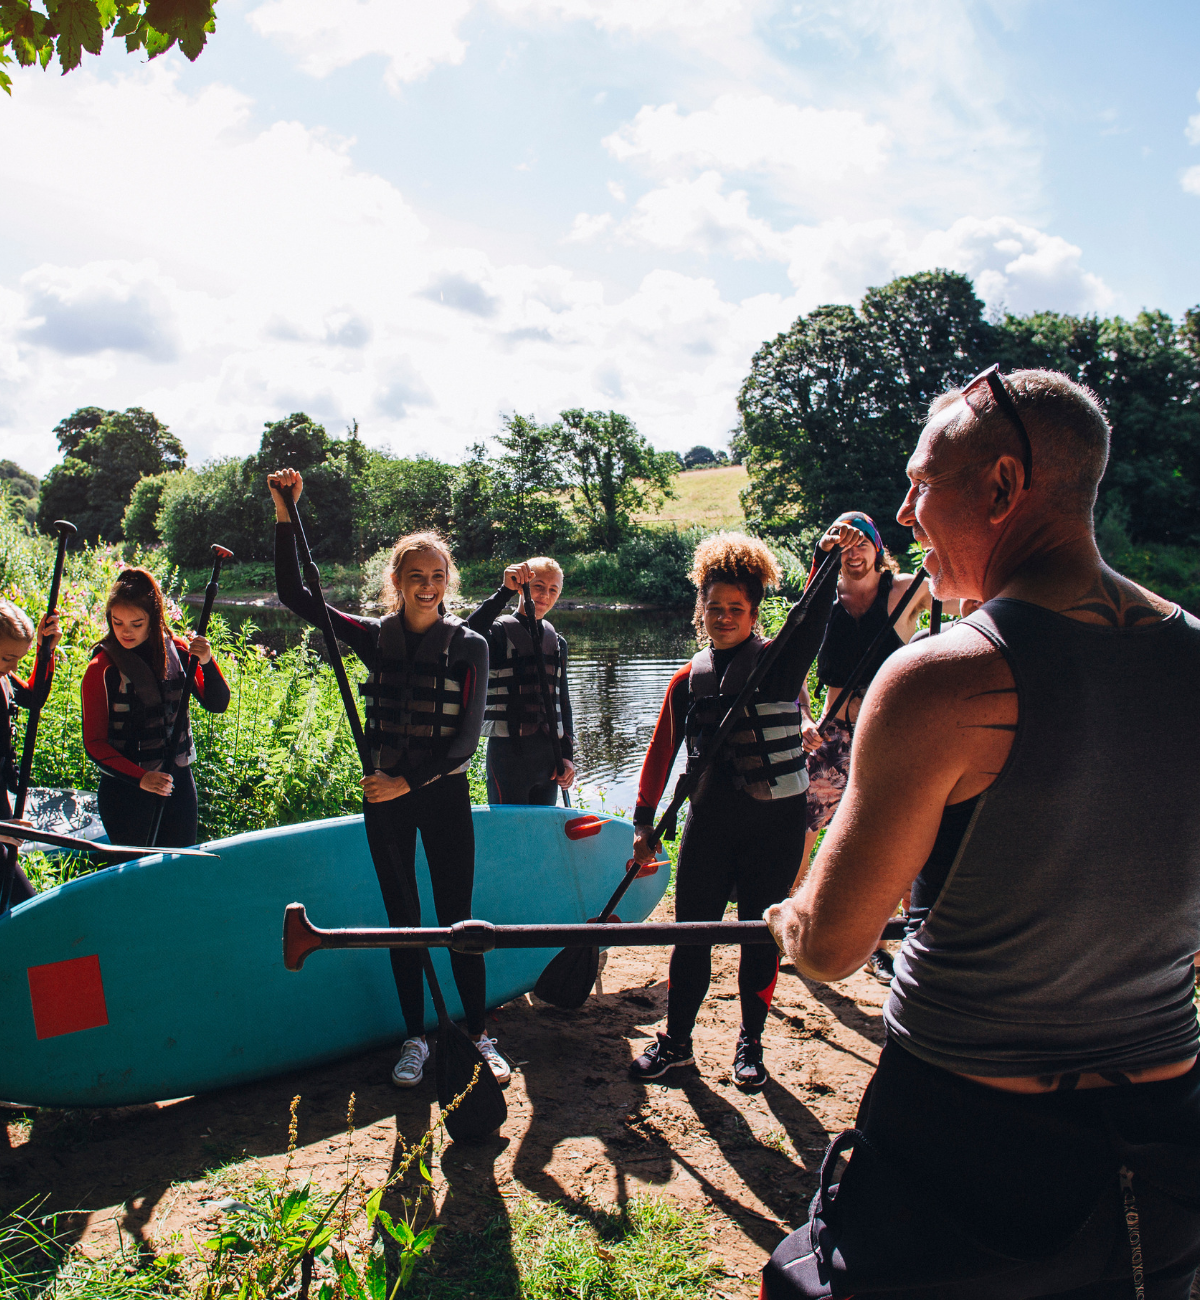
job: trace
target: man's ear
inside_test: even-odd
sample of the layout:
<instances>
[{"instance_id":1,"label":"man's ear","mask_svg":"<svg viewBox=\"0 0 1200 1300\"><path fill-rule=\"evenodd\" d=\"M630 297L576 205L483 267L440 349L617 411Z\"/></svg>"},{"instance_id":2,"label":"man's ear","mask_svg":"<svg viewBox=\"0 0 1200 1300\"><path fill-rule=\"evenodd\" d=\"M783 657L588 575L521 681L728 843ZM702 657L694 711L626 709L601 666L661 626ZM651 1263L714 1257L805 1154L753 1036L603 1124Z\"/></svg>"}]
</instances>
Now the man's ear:
<instances>
[{"instance_id":1,"label":"man's ear","mask_svg":"<svg viewBox=\"0 0 1200 1300\"><path fill-rule=\"evenodd\" d=\"M989 497L989 522L996 524L1003 523L1015 508L1024 482L1024 469L1021 461L1015 457L1007 455L998 458L989 475L987 482Z\"/></svg>"}]
</instances>

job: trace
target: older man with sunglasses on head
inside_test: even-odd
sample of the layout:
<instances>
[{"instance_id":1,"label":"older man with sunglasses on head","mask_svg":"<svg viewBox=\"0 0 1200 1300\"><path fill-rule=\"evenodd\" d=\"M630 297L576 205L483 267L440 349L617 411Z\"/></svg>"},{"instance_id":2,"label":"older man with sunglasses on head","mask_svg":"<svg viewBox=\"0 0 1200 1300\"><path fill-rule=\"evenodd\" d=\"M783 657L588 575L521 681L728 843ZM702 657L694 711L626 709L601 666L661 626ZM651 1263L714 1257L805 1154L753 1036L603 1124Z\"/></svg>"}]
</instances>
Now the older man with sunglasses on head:
<instances>
[{"instance_id":1,"label":"older man with sunglasses on head","mask_svg":"<svg viewBox=\"0 0 1200 1300\"><path fill-rule=\"evenodd\" d=\"M1200 621L1105 566L1095 544L1091 515L1108 454L1109 428L1092 394L1054 371L1021 371L1002 378L994 366L969 385L938 397L907 469L911 486L898 515L925 548L935 596L986 602L946 634L895 652L874 680L859 716L848 788L811 871L795 895L766 914L780 945L801 973L822 981L846 977L866 959L903 892L912 887L911 923L884 1012L887 1040L853 1130L830 1147L810 1223L779 1246L763 1277L765 1297L904 1295L929 1300L1020 1298L1187 1300L1200 1253L1200 1035L1192 993L1192 960L1200 941ZM838 1185L838 1154L854 1152Z\"/></svg>"}]
</instances>

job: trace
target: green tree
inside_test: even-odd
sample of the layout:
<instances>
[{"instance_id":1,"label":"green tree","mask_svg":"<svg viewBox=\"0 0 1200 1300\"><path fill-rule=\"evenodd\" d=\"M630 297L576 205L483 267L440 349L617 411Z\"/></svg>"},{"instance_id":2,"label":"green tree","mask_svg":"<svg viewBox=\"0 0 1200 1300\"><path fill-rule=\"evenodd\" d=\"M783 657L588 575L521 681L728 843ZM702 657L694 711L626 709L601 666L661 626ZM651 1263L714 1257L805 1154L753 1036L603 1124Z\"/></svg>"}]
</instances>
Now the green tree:
<instances>
[{"instance_id":1,"label":"green tree","mask_svg":"<svg viewBox=\"0 0 1200 1300\"><path fill-rule=\"evenodd\" d=\"M840 305L819 307L757 351L738 400L741 423L734 449L747 466L750 482L740 497L750 525L758 531L775 536L820 528L845 509L858 508L871 514L894 550L908 545L909 536L893 518L903 496L904 468L932 397L982 368L994 336L968 278L955 272L934 271L898 279L883 287L868 290L859 309Z\"/></svg>"},{"instance_id":2,"label":"green tree","mask_svg":"<svg viewBox=\"0 0 1200 1300\"><path fill-rule=\"evenodd\" d=\"M469 448L467 459L454 471L452 479L449 530L455 554L462 559L489 558L494 554L497 540L497 520L494 508L496 471L485 444L479 441Z\"/></svg>"},{"instance_id":3,"label":"green tree","mask_svg":"<svg viewBox=\"0 0 1200 1300\"><path fill-rule=\"evenodd\" d=\"M157 521L165 488L177 471L143 476L135 485L122 520L122 532L126 539L146 547L154 546L162 540Z\"/></svg>"},{"instance_id":4,"label":"green tree","mask_svg":"<svg viewBox=\"0 0 1200 1300\"><path fill-rule=\"evenodd\" d=\"M46 532L57 518L69 519L77 526L81 540L114 541L121 536L121 521L135 485L142 477L182 469L187 459L184 447L152 413L140 408L131 408L122 413L83 407L55 428L61 450L67 453L62 463L52 468L42 481L37 523Z\"/></svg>"},{"instance_id":5,"label":"green tree","mask_svg":"<svg viewBox=\"0 0 1200 1300\"><path fill-rule=\"evenodd\" d=\"M556 495L566 486L563 470L560 432L556 425L539 425L534 419L514 414L503 419L504 432L496 438L503 452L495 459L493 478L493 505L499 525L499 539L506 547L533 552L553 549L570 529Z\"/></svg>"},{"instance_id":6,"label":"green tree","mask_svg":"<svg viewBox=\"0 0 1200 1300\"><path fill-rule=\"evenodd\" d=\"M215 30L215 0L42 0L43 9L35 8L30 0L5 0L0 6L0 88L11 95L11 80L2 67L14 63L27 67L36 63L45 69L56 53L63 74L80 65L83 50L99 55L107 33L123 39L130 55L143 48L151 59L176 45L194 62L206 44L207 36Z\"/></svg>"},{"instance_id":7,"label":"green tree","mask_svg":"<svg viewBox=\"0 0 1200 1300\"><path fill-rule=\"evenodd\" d=\"M37 476L19 466L13 460L0 460L0 492L5 492L20 503L19 514L28 526L35 523L40 482Z\"/></svg>"},{"instance_id":8,"label":"green tree","mask_svg":"<svg viewBox=\"0 0 1200 1300\"><path fill-rule=\"evenodd\" d=\"M562 457L562 476L571 495L573 511L588 544L614 552L632 528L631 514L661 509L665 498L675 496L671 483L678 472L678 459L673 452L657 453L628 417L619 413L573 409L562 412L556 431Z\"/></svg>"},{"instance_id":9,"label":"green tree","mask_svg":"<svg viewBox=\"0 0 1200 1300\"><path fill-rule=\"evenodd\" d=\"M430 457L394 458L379 452L371 452L369 468L365 477L368 499L364 500L361 519L362 545L366 555L391 544L404 534L432 528L444 535L449 535L452 509L452 490L455 474L454 467Z\"/></svg>"}]
</instances>

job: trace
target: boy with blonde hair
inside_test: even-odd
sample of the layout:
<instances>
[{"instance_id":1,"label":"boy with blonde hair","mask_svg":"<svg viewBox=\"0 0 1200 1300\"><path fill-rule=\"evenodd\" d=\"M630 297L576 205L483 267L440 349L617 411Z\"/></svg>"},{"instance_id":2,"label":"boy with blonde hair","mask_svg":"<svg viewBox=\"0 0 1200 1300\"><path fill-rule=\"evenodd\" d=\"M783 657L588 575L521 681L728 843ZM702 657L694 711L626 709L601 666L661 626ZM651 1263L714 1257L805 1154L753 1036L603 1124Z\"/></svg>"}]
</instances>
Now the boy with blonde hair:
<instances>
[{"instance_id":1,"label":"boy with blonde hair","mask_svg":"<svg viewBox=\"0 0 1200 1300\"><path fill-rule=\"evenodd\" d=\"M506 567L499 589L467 619L467 626L488 638L490 665L483 733L487 738L486 764L488 800L492 804L555 805L560 787L565 793L574 782L572 715L567 678L567 644L545 618L563 591L563 570L556 560L544 556ZM502 612L526 582L530 586L556 717L546 719L535 648L521 607L516 616ZM557 773L549 725L556 727L563 758L563 772Z\"/></svg>"}]
</instances>

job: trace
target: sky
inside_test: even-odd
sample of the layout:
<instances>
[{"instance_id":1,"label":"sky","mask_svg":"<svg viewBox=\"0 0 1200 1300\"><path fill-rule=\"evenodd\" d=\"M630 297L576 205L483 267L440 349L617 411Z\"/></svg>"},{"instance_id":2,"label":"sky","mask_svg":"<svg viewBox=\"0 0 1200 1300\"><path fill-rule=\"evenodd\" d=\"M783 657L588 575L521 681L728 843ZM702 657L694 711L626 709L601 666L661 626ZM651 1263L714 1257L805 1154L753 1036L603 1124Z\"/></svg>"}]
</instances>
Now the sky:
<instances>
[{"instance_id":1,"label":"sky","mask_svg":"<svg viewBox=\"0 0 1200 1300\"><path fill-rule=\"evenodd\" d=\"M0 454L41 475L59 458L52 427L79 406L150 408L184 442L191 464L256 451L263 423L302 409L339 436L353 420L370 444L455 461L513 411L547 421L567 407L621 410L659 449L725 445L737 418L736 397L756 348L821 303L850 302L897 275L943 266L969 274L989 310L1181 314L1200 298L1200 3L1179 0L1136 6L1114 0L813 0L219 0L217 31L194 65L175 52L149 63L114 42L71 74L16 69L11 100L0 96Z\"/></svg>"}]
</instances>

